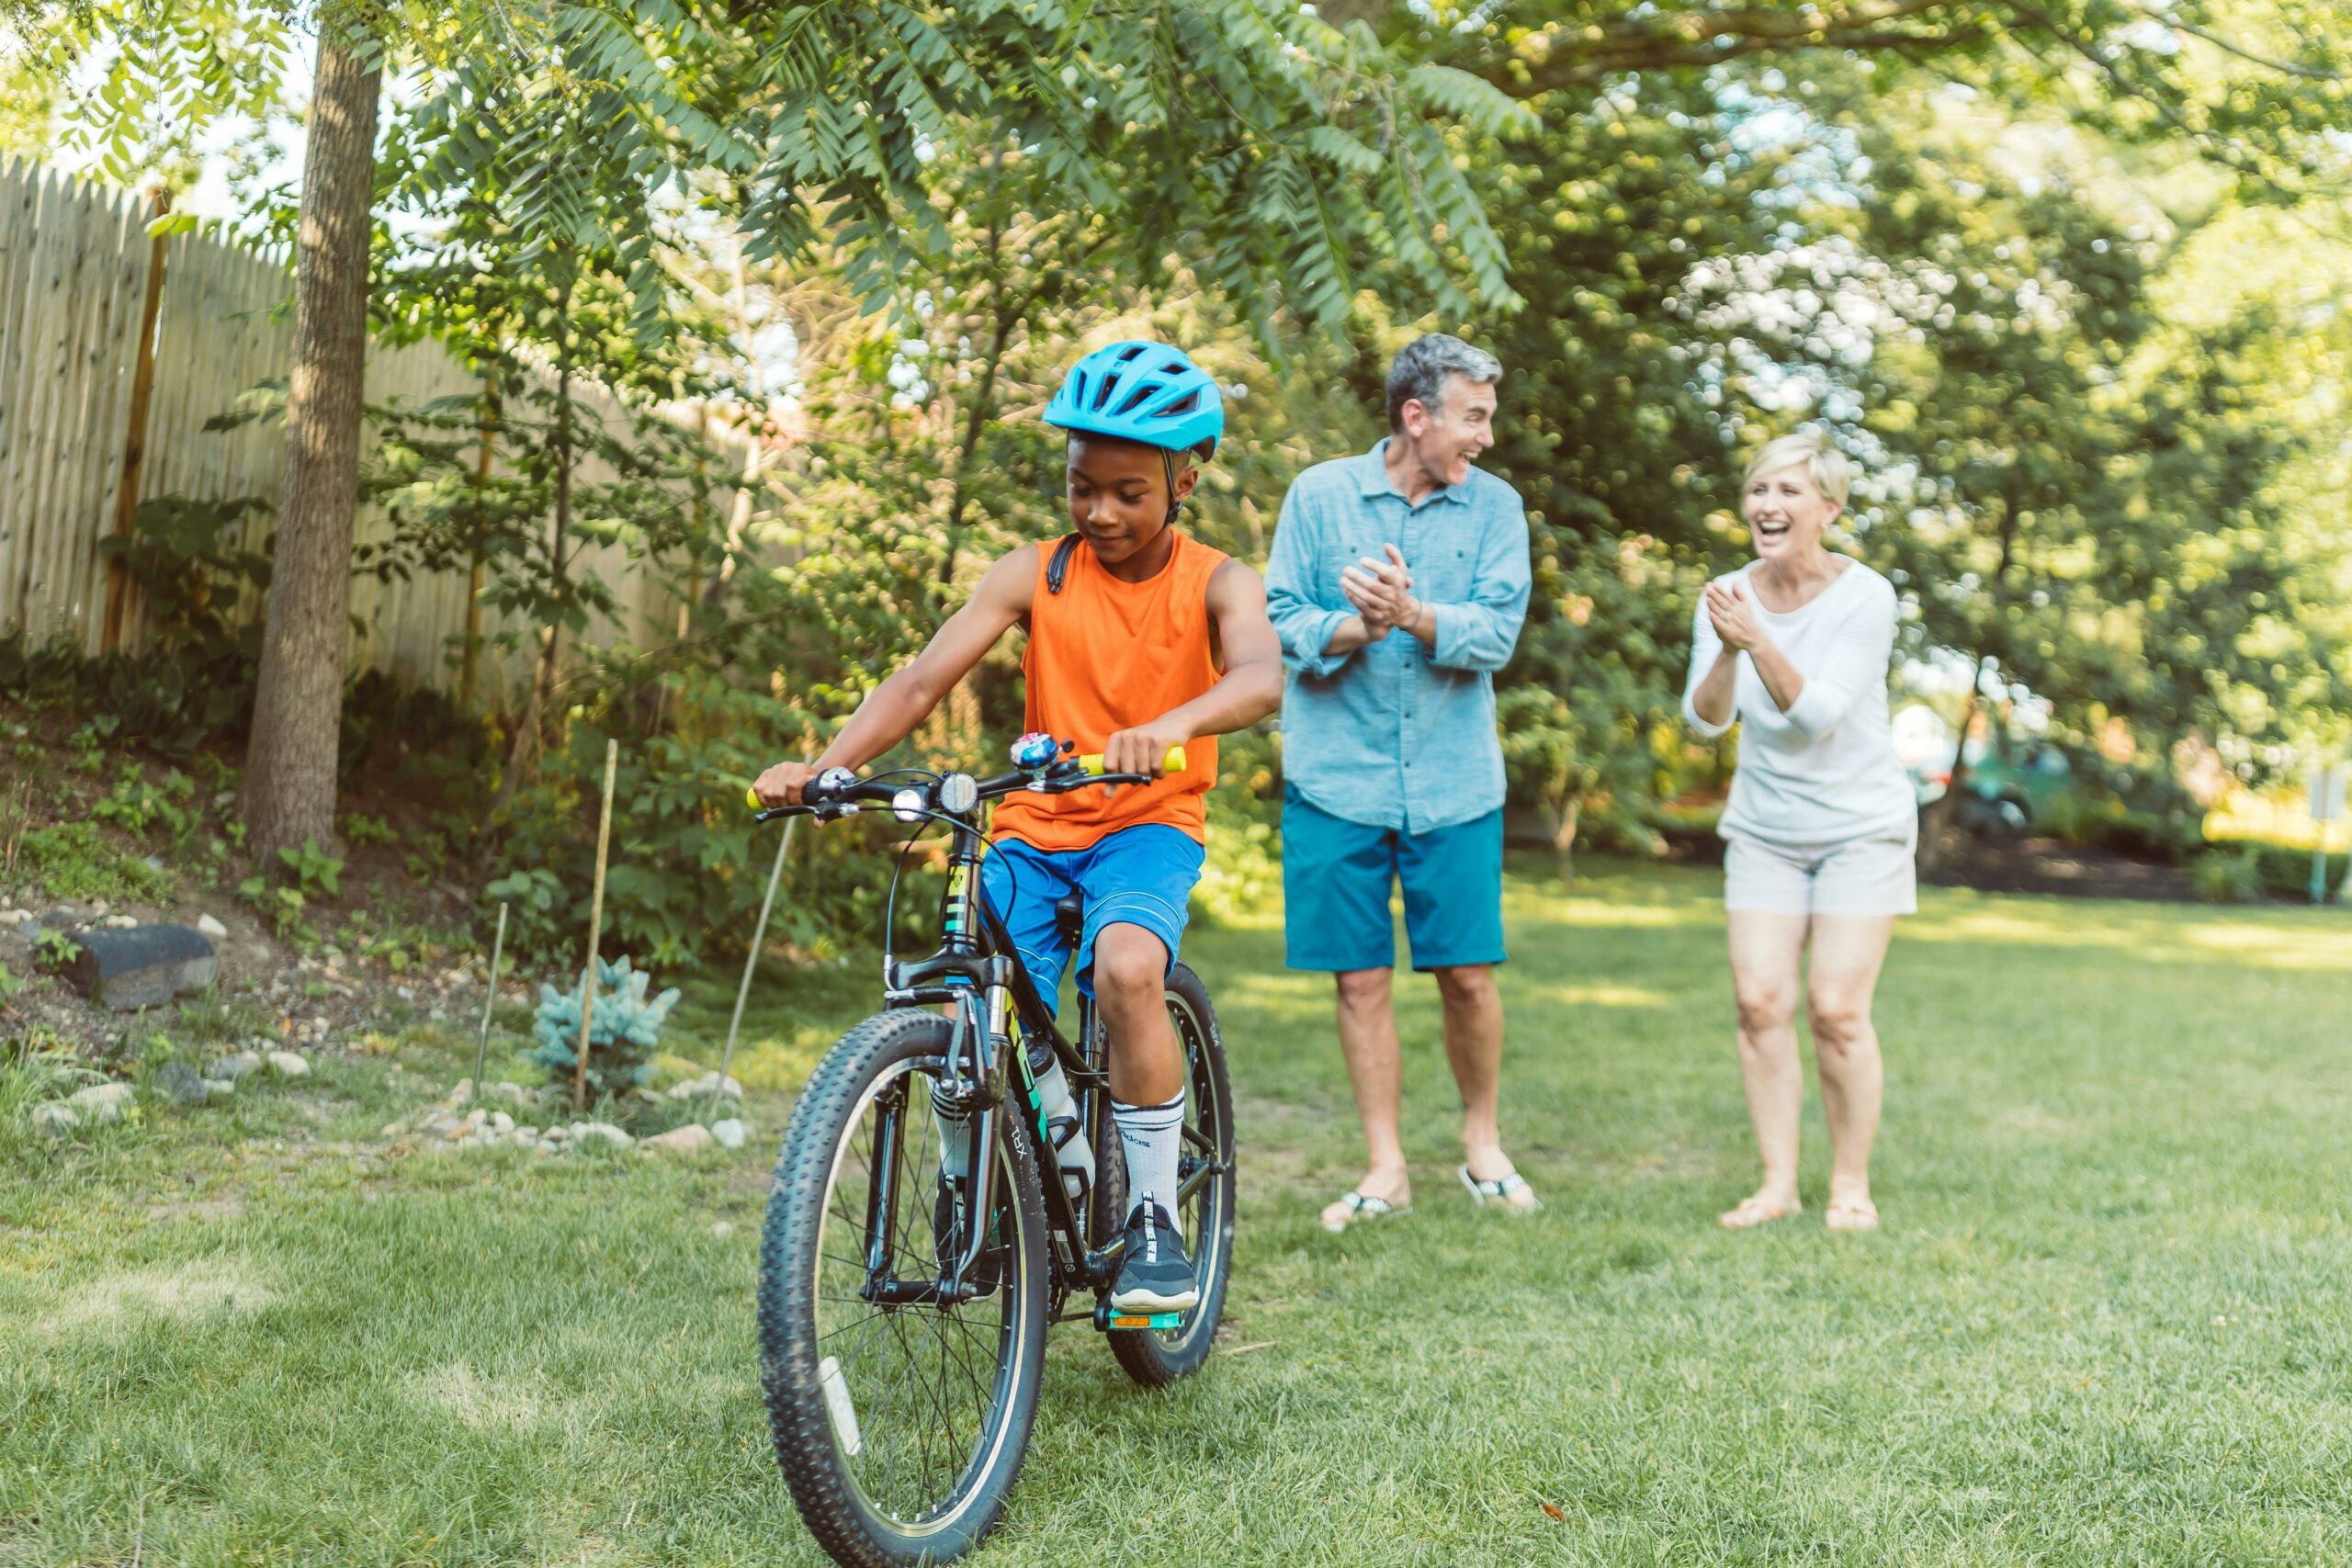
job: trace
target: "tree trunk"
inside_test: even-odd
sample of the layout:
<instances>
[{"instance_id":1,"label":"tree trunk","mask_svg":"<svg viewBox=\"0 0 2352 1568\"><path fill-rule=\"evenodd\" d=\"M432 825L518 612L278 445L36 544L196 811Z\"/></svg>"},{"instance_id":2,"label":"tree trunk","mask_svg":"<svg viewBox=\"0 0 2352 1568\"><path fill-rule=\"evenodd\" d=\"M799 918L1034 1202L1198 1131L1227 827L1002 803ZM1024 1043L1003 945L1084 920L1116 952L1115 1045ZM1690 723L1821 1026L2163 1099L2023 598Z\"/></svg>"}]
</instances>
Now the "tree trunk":
<instances>
[{"instance_id":1,"label":"tree trunk","mask_svg":"<svg viewBox=\"0 0 2352 1568\"><path fill-rule=\"evenodd\" d=\"M1937 870L1942 859L1942 842L1958 807L1960 793L1965 783L1968 767L1965 753L1969 735L1982 703L1981 684L1985 664L1982 654L1975 659L1972 683L1961 717L1953 761L1945 793L1922 810L1916 860L1917 870L1923 873Z\"/></svg>"},{"instance_id":2,"label":"tree trunk","mask_svg":"<svg viewBox=\"0 0 2352 1568\"><path fill-rule=\"evenodd\" d=\"M1580 795L1569 795L1558 808L1558 816L1553 840L1561 881L1564 886L1573 886L1575 879L1574 847L1579 828L1582 799Z\"/></svg>"},{"instance_id":3,"label":"tree trunk","mask_svg":"<svg viewBox=\"0 0 2352 1568\"><path fill-rule=\"evenodd\" d=\"M248 847L266 863L279 848L333 842L341 697L343 691L363 406L370 231L380 65L362 62L331 27L322 28L308 126L298 240L294 340L286 418L287 461L243 801Z\"/></svg>"}]
</instances>

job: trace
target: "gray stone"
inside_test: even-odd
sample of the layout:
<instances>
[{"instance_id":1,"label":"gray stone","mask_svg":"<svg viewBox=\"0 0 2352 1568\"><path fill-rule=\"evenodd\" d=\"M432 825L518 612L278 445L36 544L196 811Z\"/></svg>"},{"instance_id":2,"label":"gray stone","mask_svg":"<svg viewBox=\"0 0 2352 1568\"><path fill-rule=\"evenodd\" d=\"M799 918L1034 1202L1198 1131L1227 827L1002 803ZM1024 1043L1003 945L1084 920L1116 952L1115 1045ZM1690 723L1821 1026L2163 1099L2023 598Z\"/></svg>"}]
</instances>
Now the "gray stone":
<instances>
[{"instance_id":1,"label":"gray stone","mask_svg":"<svg viewBox=\"0 0 2352 1568\"><path fill-rule=\"evenodd\" d=\"M730 1076L722 1080L719 1074L714 1070L672 1087L667 1092L671 1099L681 1100L708 1096L716 1088L720 1094L739 1099L743 1097L743 1089L740 1083Z\"/></svg>"},{"instance_id":2,"label":"gray stone","mask_svg":"<svg viewBox=\"0 0 2352 1568\"><path fill-rule=\"evenodd\" d=\"M164 1064L154 1075L153 1087L168 1102L182 1106L203 1104L209 1096L204 1077L185 1062L175 1060Z\"/></svg>"},{"instance_id":3,"label":"gray stone","mask_svg":"<svg viewBox=\"0 0 2352 1568\"><path fill-rule=\"evenodd\" d=\"M688 1153L707 1149L715 1144L711 1130L697 1123L688 1123L643 1140L639 1146L647 1152Z\"/></svg>"},{"instance_id":4,"label":"gray stone","mask_svg":"<svg viewBox=\"0 0 2352 1568\"><path fill-rule=\"evenodd\" d=\"M209 913L200 914L196 923L196 928L200 934L216 941L225 938L229 934L225 925Z\"/></svg>"},{"instance_id":5,"label":"gray stone","mask_svg":"<svg viewBox=\"0 0 2352 1568\"><path fill-rule=\"evenodd\" d=\"M159 924L127 930L104 929L71 933L75 951L63 974L74 989L118 1011L164 1004L180 994L205 989L219 977L219 959L209 941L190 927Z\"/></svg>"},{"instance_id":6,"label":"gray stone","mask_svg":"<svg viewBox=\"0 0 2352 1568\"><path fill-rule=\"evenodd\" d=\"M262 1068L265 1061L259 1052L249 1050L242 1050L211 1060L204 1066L204 1076L209 1078L238 1079Z\"/></svg>"},{"instance_id":7,"label":"gray stone","mask_svg":"<svg viewBox=\"0 0 2352 1568\"><path fill-rule=\"evenodd\" d=\"M31 1123L40 1135L54 1139L63 1139L78 1127L80 1119L74 1108L61 1101L36 1105L31 1113Z\"/></svg>"},{"instance_id":8,"label":"gray stone","mask_svg":"<svg viewBox=\"0 0 2352 1568\"><path fill-rule=\"evenodd\" d=\"M742 1148L747 1141L750 1130L748 1124L740 1119L729 1118L713 1123L710 1130L717 1142L722 1146L730 1150Z\"/></svg>"},{"instance_id":9,"label":"gray stone","mask_svg":"<svg viewBox=\"0 0 2352 1568\"><path fill-rule=\"evenodd\" d=\"M235 1079L208 1077L201 1080L206 1088L208 1098L227 1098L234 1095L236 1089Z\"/></svg>"},{"instance_id":10,"label":"gray stone","mask_svg":"<svg viewBox=\"0 0 2352 1568\"><path fill-rule=\"evenodd\" d=\"M583 1145L601 1140L609 1146L617 1149L627 1149L632 1146L636 1140L623 1129L610 1123L592 1122L572 1123L571 1132L574 1142Z\"/></svg>"},{"instance_id":11,"label":"gray stone","mask_svg":"<svg viewBox=\"0 0 2352 1568\"><path fill-rule=\"evenodd\" d=\"M287 1077L303 1077L310 1076L311 1068L307 1060L292 1051L277 1050L268 1053L266 1059L271 1069L279 1076Z\"/></svg>"},{"instance_id":12,"label":"gray stone","mask_svg":"<svg viewBox=\"0 0 2352 1568\"><path fill-rule=\"evenodd\" d=\"M130 1085L119 1083L104 1083L85 1088L70 1097L67 1102L81 1119L93 1126L106 1125L120 1120L128 1110L136 1106L136 1093Z\"/></svg>"},{"instance_id":13,"label":"gray stone","mask_svg":"<svg viewBox=\"0 0 2352 1568\"><path fill-rule=\"evenodd\" d=\"M107 915L101 923L107 929L130 930L138 928L140 923L135 917L125 914Z\"/></svg>"}]
</instances>

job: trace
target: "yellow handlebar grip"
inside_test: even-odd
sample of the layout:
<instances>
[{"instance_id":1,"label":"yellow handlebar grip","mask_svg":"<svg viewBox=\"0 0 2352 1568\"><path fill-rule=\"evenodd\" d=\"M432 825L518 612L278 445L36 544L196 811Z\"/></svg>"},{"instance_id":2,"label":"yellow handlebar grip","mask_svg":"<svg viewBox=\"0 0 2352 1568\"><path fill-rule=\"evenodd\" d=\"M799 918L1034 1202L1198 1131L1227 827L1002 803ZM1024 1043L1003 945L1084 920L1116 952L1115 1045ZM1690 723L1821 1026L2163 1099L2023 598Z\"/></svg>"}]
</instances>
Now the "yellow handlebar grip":
<instances>
[{"instance_id":1,"label":"yellow handlebar grip","mask_svg":"<svg viewBox=\"0 0 2352 1568\"><path fill-rule=\"evenodd\" d=\"M1170 773L1184 772L1188 761L1185 749L1182 746L1170 748L1163 759L1164 771ZM1104 758L1102 753L1080 754L1076 760L1086 773L1099 774L1104 772Z\"/></svg>"},{"instance_id":2,"label":"yellow handlebar grip","mask_svg":"<svg viewBox=\"0 0 2352 1568\"><path fill-rule=\"evenodd\" d=\"M745 797L748 805L755 811L766 809L757 795L755 786L747 786Z\"/></svg>"}]
</instances>

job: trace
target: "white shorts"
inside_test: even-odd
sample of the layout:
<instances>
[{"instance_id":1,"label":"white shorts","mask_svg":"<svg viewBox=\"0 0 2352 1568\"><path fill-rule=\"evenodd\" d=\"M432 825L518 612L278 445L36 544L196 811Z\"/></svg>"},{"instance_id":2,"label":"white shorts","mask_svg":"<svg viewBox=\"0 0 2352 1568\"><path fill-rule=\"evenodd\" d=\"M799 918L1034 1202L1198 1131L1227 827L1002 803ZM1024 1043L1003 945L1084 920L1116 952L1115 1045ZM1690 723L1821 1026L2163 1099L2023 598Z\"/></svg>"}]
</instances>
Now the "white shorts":
<instances>
[{"instance_id":1,"label":"white shorts","mask_svg":"<svg viewBox=\"0 0 2352 1568\"><path fill-rule=\"evenodd\" d=\"M1907 835L1890 835L1807 846L1775 845L1742 836L1725 839L1725 906L1728 910L1808 915L1900 916L1917 912L1915 843Z\"/></svg>"}]
</instances>

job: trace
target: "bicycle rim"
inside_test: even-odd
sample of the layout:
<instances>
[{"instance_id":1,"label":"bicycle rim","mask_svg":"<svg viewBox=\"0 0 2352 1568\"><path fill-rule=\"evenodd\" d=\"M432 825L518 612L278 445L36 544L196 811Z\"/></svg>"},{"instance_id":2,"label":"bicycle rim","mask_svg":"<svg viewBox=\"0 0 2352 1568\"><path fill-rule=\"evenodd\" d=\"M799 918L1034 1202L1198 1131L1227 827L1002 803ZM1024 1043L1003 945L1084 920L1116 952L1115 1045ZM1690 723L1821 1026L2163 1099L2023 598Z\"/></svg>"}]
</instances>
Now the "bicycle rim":
<instances>
[{"instance_id":1,"label":"bicycle rim","mask_svg":"<svg viewBox=\"0 0 2352 1568\"><path fill-rule=\"evenodd\" d=\"M956 1529L973 1509L993 1504L985 1482L1023 1425L1012 1416L1026 1359L1042 1349L1019 1330L1034 1243L1017 1216L1014 1168L1001 1152L993 1238L1005 1250L994 1292L965 1303L877 1306L859 1294L867 1279L868 1203L882 1184L896 1188L896 1216L886 1243L890 1277L934 1280L944 1269L933 1239L933 1203L939 1190L941 1142L926 1075L903 1059L877 1073L843 1123L828 1179L810 1278L818 1380L842 1475L866 1510L896 1534L914 1540ZM875 1156L892 1118L900 1137L895 1173Z\"/></svg>"}]
</instances>

